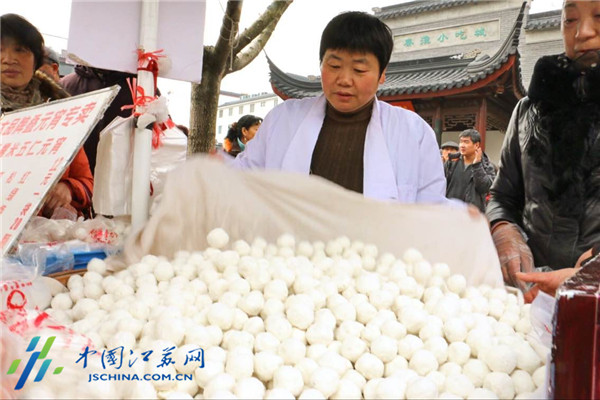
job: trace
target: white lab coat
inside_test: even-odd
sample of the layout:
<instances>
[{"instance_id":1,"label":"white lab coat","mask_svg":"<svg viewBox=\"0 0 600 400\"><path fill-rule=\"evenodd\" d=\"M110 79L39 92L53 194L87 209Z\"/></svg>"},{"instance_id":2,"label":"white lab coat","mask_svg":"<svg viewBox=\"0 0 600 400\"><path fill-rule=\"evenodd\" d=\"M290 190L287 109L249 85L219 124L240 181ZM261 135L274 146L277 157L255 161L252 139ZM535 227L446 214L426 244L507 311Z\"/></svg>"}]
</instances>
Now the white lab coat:
<instances>
[{"instance_id":1,"label":"white lab coat","mask_svg":"<svg viewBox=\"0 0 600 400\"><path fill-rule=\"evenodd\" d=\"M365 197L381 200L394 200L406 203L447 203L445 196L446 181L439 151L434 132L428 124L414 112L376 100L366 134L364 153L364 170L363 191ZM313 151L325 117L326 98L322 95L318 97L302 99L290 99L273 109L265 118L254 139L247 144L245 150L233 161L233 165L241 169L272 169L309 174Z\"/></svg>"}]
</instances>

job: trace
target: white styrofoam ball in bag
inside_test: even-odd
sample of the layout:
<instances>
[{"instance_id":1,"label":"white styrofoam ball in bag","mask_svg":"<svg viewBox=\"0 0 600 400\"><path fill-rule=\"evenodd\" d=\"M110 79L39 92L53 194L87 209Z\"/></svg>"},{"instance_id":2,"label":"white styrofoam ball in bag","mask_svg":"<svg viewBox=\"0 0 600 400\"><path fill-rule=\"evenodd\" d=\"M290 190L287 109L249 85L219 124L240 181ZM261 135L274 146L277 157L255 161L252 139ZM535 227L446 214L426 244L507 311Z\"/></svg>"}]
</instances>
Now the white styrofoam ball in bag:
<instances>
[{"instance_id":1,"label":"white styrofoam ball in bag","mask_svg":"<svg viewBox=\"0 0 600 400\"><path fill-rule=\"evenodd\" d=\"M514 386L513 381L509 375L503 372L492 372L488 374L484 380L483 388L490 390L496 394L499 398L504 399L510 399L514 398L515 394Z\"/></svg>"},{"instance_id":2,"label":"white styrofoam ball in bag","mask_svg":"<svg viewBox=\"0 0 600 400\"><path fill-rule=\"evenodd\" d=\"M289 322L295 327L299 329L305 330L313 323L315 315L314 314L314 308L309 298L307 299L310 301L304 302L294 302L287 307L286 311L286 315Z\"/></svg>"},{"instance_id":3,"label":"white styrofoam ball in bag","mask_svg":"<svg viewBox=\"0 0 600 400\"><path fill-rule=\"evenodd\" d=\"M535 384L531 376L528 372L521 370L516 370L511 374L511 378L513 381L514 388L517 395L532 392L536 389Z\"/></svg>"},{"instance_id":4,"label":"white styrofoam ball in bag","mask_svg":"<svg viewBox=\"0 0 600 400\"><path fill-rule=\"evenodd\" d=\"M463 294L467 286L466 278L462 275L458 274L454 274L447 278L446 282L447 286L450 291L459 295Z\"/></svg>"},{"instance_id":5,"label":"white styrofoam ball in bag","mask_svg":"<svg viewBox=\"0 0 600 400\"><path fill-rule=\"evenodd\" d=\"M254 336L248 332L236 330L230 330L224 333L223 338L221 345L224 349L231 350L237 347L244 347L252 350L254 346Z\"/></svg>"},{"instance_id":6,"label":"white styrofoam ball in bag","mask_svg":"<svg viewBox=\"0 0 600 400\"><path fill-rule=\"evenodd\" d=\"M384 363L388 362L392 360L396 357L398 351L398 347L397 340L387 336L383 335L376 338L371 342L370 347L371 353L379 358Z\"/></svg>"},{"instance_id":7,"label":"white styrofoam ball in bag","mask_svg":"<svg viewBox=\"0 0 600 400\"><path fill-rule=\"evenodd\" d=\"M443 329L444 325L443 321L438 317L434 315L428 315L425 323L418 332L418 336L424 341L426 341L434 337L443 337L444 335Z\"/></svg>"},{"instance_id":8,"label":"white styrofoam ball in bag","mask_svg":"<svg viewBox=\"0 0 600 400\"><path fill-rule=\"evenodd\" d=\"M208 312L207 317L211 325L217 326L222 330L226 330L230 329L233 323L234 313L233 308L223 303L217 302L211 305Z\"/></svg>"},{"instance_id":9,"label":"white styrofoam ball in bag","mask_svg":"<svg viewBox=\"0 0 600 400\"><path fill-rule=\"evenodd\" d=\"M333 394L330 398L334 400L356 399L362 397L362 393L361 389L353 382L345 379L341 379L339 383L337 391Z\"/></svg>"},{"instance_id":10,"label":"white styrofoam ball in bag","mask_svg":"<svg viewBox=\"0 0 600 400\"><path fill-rule=\"evenodd\" d=\"M285 366L278 367L273 376L273 388L282 388L287 390L295 396L298 396L301 392L304 386L304 384L301 372L291 366L283 365Z\"/></svg>"},{"instance_id":11,"label":"white styrofoam ball in bag","mask_svg":"<svg viewBox=\"0 0 600 400\"><path fill-rule=\"evenodd\" d=\"M384 378L376 378L368 380L362 389L363 393L363 398L368 399L376 399L377 397L377 388L380 383L383 382Z\"/></svg>"},{"instance_id":12,"label":"white styrofoam ball in bag","mask_svg":"<svg viewBox=\"0 0 600 400\"><path fill-rule=\"evenodd\" d=\"M237 381L234 389L234 393L238 398L245 399L258 399L263 398L265 393L266 389L264 385L261 381L254 377L249 377Z\"/></svg>"},{"instance_id":13,"label":"white styrofoam ball in bag","mask_svg":"<svg viewBox=\"0 0 600 400\"><path fill-rule=\"evenodd\" d=\"M442 372L438 371L431 371L430 373L426 375L427 378L433 382L436 386L438 393L444 390L446 377Z\"/></svg>"},{"instance_id":14,"label":"white styrofoam ball in bag","mask_svg":"<svg viewBox=\"0 0 600 400\"><path fill-rule=\"evenodd\" d=\"M414 264L423 260L423 256L422 255L417 249L413 248L408 248L403 254L402 258L406 263L410 264Z\"/></svg>"},{"instance_id":15,"label":"white styrofoam ball in bag","mask_svg":"<svg viewBox=\"0 0 600 400\"><path fill-rule=\"evenodd\" d=\"M471 350L469 346L465 343L461 341L456 341L451 343L448 347L448 360L462 366L470 359L471 354Z\"/></svg>"},{"instance_id":16,"label":"white styrofoam ball in bag","mask_svg":"<svg viewBox=\"0 0 600 400\"><path fill-rule=\"evenodd\" d=\"M60 310L66 310L71 309L72 305L73 307L73 302L69 294L70 293L59 293L52 299L50 304L53 309Z\"/></svg>"},{"instance_id":17,"label":"white styrofoam ball in bag","mask_svg":"<svg viewBox=\"0 0 600 400\"><path fill-rule=\"evenodd\" d=\"M100 284L96 283L87 283L89 284L85 284L83 292L85 297L97 300L103 295L105 294Z\"/></svg>"},{"instance_id":18,"label":"white styrofoam ball in bag","mask_svg":"<svg viewBox=\"0 0 600 400\"><path fill-rule=\"evenodd\" d=\"M328 349L319 357L317 361L320 366L330 368L336 371L339 376L343 376L348 370L352 369L352 363L348 360L343 357L337 352L333 350Z\"/></svg>"},{"instance_id":19,"label":"white styrofoam ball in bag","mask_svg":"<svg viewBox=\"0 0 600 400\"><path fill-rule=\"evenodd\" d=\"M172 264L166 261L159 261L154 268L153 271L157 281L161 282L163 281L167 281L171 280L174 276L174 270Z\"/></svg>"},{"instance_id":20,"label":"white styrofoam ball in bag","mask_svg":"<svg viewBox=\"0 0 600 400\"><path fill-rule=\"evenodd\" d=\"M210 247L217 249L222 249L228 244L229 240L229 236L225 230L221 228L215 228L208 233L207 238L207 242Z\"/></svg>"},{"instance_id":21,"label":"white styrofoam ball in bag","mask_svg":"<svg viewBox=\"0 0 600 400\"><path fill-rule=\"evenodd\" d=\"M424 347L423 341L418 337L414 335L410 334L398 341L398 354L408 360L411 358L414 352Z\"/></svg>"},{"instance_id":22,"label":"white styrofoam ball in bag","mask_svg":"<svg viewBox=\"0 0 600 400\"><path fill-rule=\"evenodd\" d=\"M516 351L511 346L500 344L499 345L491 346L484 351L483 354L480 354L480 358L485 362L492 372L501 372L509 375L517 367L518 356Z\"/></svg>"},{"instance_id":23,"label":"white styrofoam ball in bag","mask_svg":"<svg viewBox=\"0 0 600 400\"><path fill-rule=\"evenodd\" d=\"M439 367L439 371L443 373L448 377L461 374L462 372L462 367L459 365L455 363L451 362L448 361Z\"/></svg>"},{"instance_id":24,"label":"white styrofoam ball in bag","mask_svg":"<svg viewBox=\"0 0 600 400\"><path fill-rule=\"evenodd\" d=\"M474 390L474 386L467 376L459 373L451 376L447 375L447 379L445 381L445 391L450 393L455 394L463 398L468 397L470 393Z\"/></svg>"},{"instance_id":25,"label":"white styrofoam ball in bag","mask_svg":"<svg viewBox=\"0 0 600 400\"><path fill-rule=\"evenodd\" d=\"M310 388L305 388L300 395L299 394L298 400L323 400L327 398L320 392L316 389Z\"/></svg>"},{"instance_id":26,"label":"white styrofoam ball in bag","mask_svg":"<svg viewBox=\"0 0 600 400\"><path fill-rule=\"evenodd\" d=\"M467 376L476 387L481 387L485 378L490 371L486 364L482 361L478 359L469 359L463 366L462 373Z\"/></svg>"},{"instance_id":27,"label":"white styrofoam ball in bag","mask_svg":"<svg viewBox=\"0 0 600 400\"><path fill-rule=\"evenodd\" d=\"M362 340L358 337L348 336L342 341L342 345L340 351L341 355L352 362L356 362L361 355L367 350L367 344Z\"/></svg>"},{"instance_id":28,"label":"white styrofoam ball in bag","mask_svg":"<svg viewBox=\"0 0 600 400\"><path fill-rule=\"evenodd\" d=\"M410 359L409 364L410 368L418 373L419 375L424 376L433 371L437 370L439 366L436 356L428 350L424 349L420 349L415 351Z\"/></svg>"},{"instance_id":29,"label":"white styrofoam ball in bag","mask_svg":"<svg viewBox=\"0 0 600 400\"><path fill-rule=\"evenodd\" d=\"M251 377L254 371L254 360L252 350L245 347L236 347L229 350L227 356L225 368L226 373L230 374L237 380Z\"/></svg>"},{"instance_id":30,"label":"white styrofoam ball in bag","mask_svg":"<svg viewBox=\"0 0 600 400\"><path fill-rule=\"evenodd\" d=\"M315 388L327 398L337 391L339 381L339 377L335 370L329 368L319 367L314 370L312 374L309 382L311 387Z\"/></svg>"},{"instance_id":31,"label":"white styrofoam ball in bag","mask_svg":"<svg viewBox=\"0 0 600 400\"><path fill-rule=\"evenodd\" d=\"M407 400L418 399L433 399L437 397L438 391L436 383L430 379L426 377L418 377L413 380L409 382L407 386L405 395Z\"/></svg>"},{"instance_id":32,"label":"white styrofoam ball in bag","mask_svg":"<svg viewBox=\"0 0 600 400\"><path fill-rule=\"evenodd\" d=\"M268 351L263 351L255 354L254 359L254 372L257 377L263 382L267 382L273 379L276 370L278 370L283 364L283 359L278 355L272 352Z\"/></svg>"},{"instance_id":33,"label":"white styrofoam ball in bag","mask_svg":"<svg viewBox=\"0 0 600 400\"><path fill-rule=\"evenodd\" d=\"M410 307L404 307L399 314L399 320L406 328L409 333L414 334L418 334L420 330L425 324L427 320L428 315L426 311L421 309L417 309Z\"/></svg>"},{"instance_id":34,"label":"white styrofoam ball in bag","mask_svg":"<svg viewBox=\"0 0 600 400\"><path fill-rule=\"evenodd\" d=\"M87 270L95 272L101 275L105 274L107 270L107 267L105 261L101 259L97 258L93 258L88 262L87 266Z\"/></svg>"},{"instance_id":35,"label":"white styrofoam ball in bag","mask_svg":"<svg viewBox=\"0 0 600 400\"><path fill-rule=\"evenodd\" d=\"M278 348L278 353L282 358L285 364L292 365L296 365L299 361L305 357L306 353L306 345L299 340L292 337L288 337L282 341Z\"/></svg>"},{"instance_id":36,"label":"white styrofoam ball in bag","mask_svg":"<svg viewBox=\"0 0 600 400\"><path fill-rule=\"evenodd\" d=\"M422 285L426 285L432 274L432 266L426 261L421 261L416 263L413 267L413 276L418 283Z\"/></svg>"},{"instance_id":37,"label":"white styrofoam ball in bag","mask_svg":"<svg viewBox=\"0 0 600 400\"><path fill-rule=\"evenodd\" d=\"M306 339L309 344L322 344L326 345L333 341L334 331L327 326L323 324L316 324L316 323L309 326L306 332Z\"/></svg>"},{"instance_id":38,"label":"white styrofoam ball in bag","mask_svg":"<svg viewBox=\"0 0 600 400\"><path fill-rule=\"evenodd\" d=\"M459 297L453 293L449 293L444 295L445 296L437 300L433 314L445 321L451 318L459 316L460 312L460 304Z\"/></svg>"},{"instance_id":39,"label":"white styrofoam ball in bag","mask_svg":"<svg viewBox=\"0 0 600 400\"><path fill-rule=\"evenodd\" d=\"M382 324L381 329L382 334L393 338L398 340L403 338L407 335L407 330L405 326L401 323L395 320L387 320Z\"/></svg>"},{"instance_id":40,"label":"white styrofoam ball in bag","mask_svg":"<svg viewBox=\"0 0 600 400\"><path fill-rule=\"evenodd\" d=\"M355 363L355 369L363 375L367 380L371 380L375 378L382 378L384 370L384 365L382 361L378 358L372 354L368 353L363 353Z\"/></svg>"},{"instance_id":41,"label":"white styrofoam ball in bag","mask_svg":"<svg viewBox=\"0 0 600 400\"><path fill-rule=\"evenodd\" d=\"M517 351L517 367L529 373L529 374L533 374L537 368L539 368L542 364L542 360L536 351L532 348L528 342L524 342L518 346Z\"/></svg>"},{"instance_id":42,"label":"white styrofoam ball in bag","mask_svg":"<svg viewBox=\"0 0 600 400\"><path fill-rule=\"evenodd\" d=\"M264 305L264 298L262 292L257 290L253 290L240 299L237 305L242 310L249 316L257 316L262 309Z\"/></svg>"},{"instance_id":43,"label":"white styrofoam ball in bag","mask_svg":"<svg viewBox=\"0 0 600 400\"><path fill-rule=\"evenodd\" d=\"M500 398L492 391L488 389L480 388L475 388L469 395L467 398L469 400L479 400L487 399L491 400L498 399Z\"/></svg>"},{"instance_id":44,"label":"white styrofoam ball in bag","mask_svg":"<svg viewBox=\"0 0 600 400\"><path fill-rule=\"evenodd\" d=\"M375 393L375 398L382 399L404 399L406 391L407 384L404 380L397 376L393 376L382 379L376 386Z\"/></svg>"},{"instance_id":45,"label":"white styrofoam ball in bag","mask_svg":"<svg viewBox=\"0 0 600 400\"><path fill-rule=\"evenodd\" d=\"M79 320L86 317L89 314L99 309L99 306L96 300L92 299L82 298L76 302L73 307L71 315L74 320Z\"/></svg>"},{"instance_id":46,"label":"white styrofoam ball in bag","mask_svg":"<svg viewBox=\"0 0 600 400\"><path fill-rule=\"evenodd\" d=\"M456 342L460 342L464 341L467 337L468 331L465 322L460 318L453 317L455 318L450 318L445 321L443 331L444 329L444 334L449 343Z\"/></svg>"},{"instance_id":47,"label":"white styrofoam ball in bag","mask_svg":"<svg viewBox=\"0 0 600 400\"><path fill-rule=\"evenodd\" d=\"M223 393L227 392L231 392L234 388L235 384L235 378L229 374L225 373L221 373L217 375L205 386L203 394L205 399L212 398L223 398Z\"/></svg>"},{"instance_id":48,"label":"white styrofoam ball in bag","mask_svg":"<svg viewBox=\"0 0 600 400\"><path fill-rule=\"evenodd\" d=\"M439 276L443 278L448 278L451 274L450 268L449 268L448 264L444 263L434 263L432 267L432 271L434 275Z\"/></svg>"},{"instance_id":49,"label":"white styrofoam ball in bag","mask_svg":"<svg viewBox=\"0 0 600 400\"><path fill-rule=\"evenodd\" d=\"M366 324L376 315L378 310L372 305L367 302L363 302L355 306L356 312L356 320L361 323Z\"/></svg>"},{"instance_id":50,"label":"white styrofoam ball in bag","mask_svg":"<svg viewBox=\"0 0 600 400\"><path fill-rule=\"evenodd\" d=\"M296 396L293 395L289 390L282 388L275 388L268 390L267 389L264 399L269 400L296 400Z\"/></svg>"},{"instance_id":51,"label":"white styrofoam ball in bag","mask_svg":"<svg viewBox=\"0 0 600 400\"><path fill-rule=\"evenodd\" d=\"M547 370L545 365L543 365L536 369L532 375L532 378L536 386L536 388L543 387L546 380L546 374Z\"/></svg>"},{"instance_id":52,"label":"white styrofoam ball in bag","mask_svg":"<svg viewBox=\"0 0 600 400\"><path fill-rule=\"evenodd\" d=\"M265 299L274 298L283 301L288 297L288 289L287 285L285 281L281 279L273 279L272 281L268 282L265 286L263 290Z\"/></svg>"}]
</instances>

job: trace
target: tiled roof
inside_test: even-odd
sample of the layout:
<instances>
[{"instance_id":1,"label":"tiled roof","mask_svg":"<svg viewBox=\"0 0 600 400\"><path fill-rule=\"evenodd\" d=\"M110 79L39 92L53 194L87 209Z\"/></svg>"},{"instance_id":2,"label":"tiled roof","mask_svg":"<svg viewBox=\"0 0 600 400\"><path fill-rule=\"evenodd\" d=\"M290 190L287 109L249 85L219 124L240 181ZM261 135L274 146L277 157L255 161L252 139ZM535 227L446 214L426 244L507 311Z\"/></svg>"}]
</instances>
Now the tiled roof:
<instances>
[{"instance_id":1,"label":"tiled roof","mask_svg":"<svg viewBox=\"0 0 600 400\"><path fill-rule=\"evenodd\" d=\"M454 7L477 2L477 0L419 0L410 2L384 7L380 9L376 9L374 15L380 19L384 20L398 17L446 8Z\"/></svg>"},{"instance_id":2,"label":"tiled roof","mask_svg":"<svg viewBox=\"0 0 600 400\"><path fill-rule=\"evenodd\" d=\"M377 93L378 97L408 94L425 93L469 86L485 78L499 69L507 62L510 56L516 54L520 35L525 6L524 4L509 35L498 51L491 56L485 55L474 56L464 55L451 56L390 63L387 70L385 83L381 85ZM268 59L271 75L271 83L275 91L292 98L312 97L322 93L320 79L313 80L295 75L284 73Z\"/></svg>"},{"instance_id":3,"label":"tiled roof","mask_svg":"<svg viewBox=\"0 0 600 400\"><path fill-rule=\"evenodd\" d=\"M546 12L534 14L529 15L527 23L525 27L526 30L539 30L560 27L561 19L561 9Z\"/></svg>"}]
</instances>

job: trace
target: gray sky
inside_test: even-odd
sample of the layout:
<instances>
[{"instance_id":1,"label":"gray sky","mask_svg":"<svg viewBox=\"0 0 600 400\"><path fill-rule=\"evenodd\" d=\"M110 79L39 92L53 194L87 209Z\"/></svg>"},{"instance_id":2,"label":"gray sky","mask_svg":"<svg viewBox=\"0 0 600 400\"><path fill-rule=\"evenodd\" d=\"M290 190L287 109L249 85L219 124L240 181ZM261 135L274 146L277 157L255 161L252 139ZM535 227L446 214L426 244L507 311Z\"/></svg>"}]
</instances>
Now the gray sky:
<instances>
[{"instance_id":1,"label":"gray sky","mask_svg":"<svg viewBox=\"0 0 600 400\"><path fill-rule=\"evenodd\" d=\"M277 66L287 72L303 75L319 75L318 48L321 33L328 21L342 11L357 10L371 12L373 7L383 7L404 2L403 0L295 0L285 12L267 45L265 51ZM0 14L16 13L25 17L41 31L47 44L58 51L67 48L71 0L1 0L0 5ZM262 53L243 70L225 77L220 88L226 91L251 94L271 91L266 58ZM189 83L185 82L159 80L160 90L168 96L170 113L178 123L187 124L189 119ZM207 0L207 15L205 23L205 44L214 44L217 39L227 0ZM245 0L239 29L243 30L266 9L271 0ZM561 8L562 0L534 0L532 4L532 13ZM223 97L223 102L232 99Z\"/></svg>"}]
</instances>

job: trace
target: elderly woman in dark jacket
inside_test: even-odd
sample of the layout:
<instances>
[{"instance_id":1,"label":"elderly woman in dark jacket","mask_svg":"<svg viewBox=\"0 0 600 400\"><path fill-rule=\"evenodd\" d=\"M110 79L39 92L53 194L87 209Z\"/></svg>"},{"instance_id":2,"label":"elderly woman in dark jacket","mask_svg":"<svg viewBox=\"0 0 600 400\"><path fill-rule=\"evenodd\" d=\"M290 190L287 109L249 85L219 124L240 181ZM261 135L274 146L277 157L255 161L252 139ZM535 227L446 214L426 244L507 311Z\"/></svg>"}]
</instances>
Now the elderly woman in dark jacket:
<instances>
[{"instance_id":1,"label":"elderly woman in dark jacket","mask_svg":"<svg viewBox=\"0 0 600 400\"><path fill-rule=\"evenodd\" d=\"M525 288L524 281L538 283L542 289L551 292L556 285L575 272L573 267L592 254L592 249L600 243L600 21L597 16L600 12L600 1L572 1L566 0L563 8L562 29L565 47L565 54L542 57L536 65L527 97L521 100L513 113L502 150L498 175L491 189L491 198L487 211L506 282ZM547 266L558 272L523 274L518 271L530 272L535 267ZM531 299L537 293L535 287Z\"/></svg>"},{"instance_id":2,"label":"elderly woman in dark jacket","mask_svg":"<svg viewBox=\"0 0 600 400\"><path fill-rule=\"evenodd\" d=\"M38 30L30 23L22 17L15 14L5 14L0 17L1 57L1 73L0 84L1 88L0 109L2 113L40 104L70 96L63 89L43 73L35 71L43 64L44 50L44 40ZM57 209L62 208L75 212L80 215L91 207L91 202L93 187L93 179L85 153L80 149L72 162L67 168L60 180L52 189L47 196L42 209L42 215L51 217Z\"/></svg>"}]
</instances>

